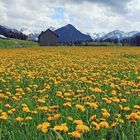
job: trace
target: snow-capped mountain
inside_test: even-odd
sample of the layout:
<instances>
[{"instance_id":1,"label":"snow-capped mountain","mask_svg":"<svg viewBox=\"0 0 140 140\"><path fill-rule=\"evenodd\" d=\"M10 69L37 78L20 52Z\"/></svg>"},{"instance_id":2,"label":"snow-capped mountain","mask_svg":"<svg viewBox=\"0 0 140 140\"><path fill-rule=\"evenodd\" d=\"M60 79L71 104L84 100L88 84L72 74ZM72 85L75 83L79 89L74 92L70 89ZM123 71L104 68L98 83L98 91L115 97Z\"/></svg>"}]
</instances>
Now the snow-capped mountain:
<instances>
[{"instance_id":1,"label":"snow-capped mountain","mask_svg":"<svg viewBox=\"0 0 140 140\"><path fill-rule=\"evenodd\" d=\"M127 33L124 32L119 30L115 30L113 31L108 33L104 36L101 38L100 39L104 41L111 39L109 40L116 40L114 39L120 40L127 37Z\"/></svg>"},{"instance_id":2,"label":"snow-capped mountain","mask_svg":"<svg viewBox=\"0 0 140 140\"><path fill-rule=\"evenodd\" d=\"M100 40L100 38L104 37L106 35L103 31L102 33L96 33L90 34L90 35L93 40L98 40L96 41Z\"/></svg>"},{"instance_id":3,"label":"snow-capped mountain","mask_svg":"<svg viewBox=\"0 0 140 140\"><path fill-rule=\"evenodd\" d=\"M125 32L118 30L114 30L114 31L107 33L102 32L100 33L89 33L85 34L88 35L95 41L116 41L114 40L120 41L126 38L130 38L139 33L140 33L140 32L137 31ZM38 38L38 37L41 32L41 30L36 30L29 28L23 28L19 31L22 32L24 34L28 35L28 39L32 40L36 40L37 42ZM55 32L57 31L55 27L50 26L49 29ZM15 31L16 33L16 30Z\"/></svg>"},{"instance_id":4,"label":"snow-capped mountain","mask_svg":"<svg viewBox=\"0 0 140 140\"><path fill-rule=\"evenodd\" d=\"M21 28L20 31L25 34L27 35L34 34L40 34L42 30L40 30L29 28ZM53 31L57 29L56 28L52 26L50 26L49 29Z\"/></svg>"},{"instance_id":5,"label":"snow-capped mountain","mask_svg":"<svg viewBox=\"0 0 140 140\"><path fill-rule=\"evenodd\" d=\"M21 28L20 31L25 34L27 35L34 34L38 34L42 31L39 30L35 30L30 28Z\"/></svg>"},{"instance_id":6,"label":"snow-capped mountain","mask_svg":"<svg viewBox=\"0 0 140 140\"><path fill-rule=\"evenodd\" d=\"M41 32L40 30L36 30L29 28L21 28L20 31L25 34L27 35L29 40L33 40L37 41L38 39L38 37Z\"/></svg>"},{"instance_id":7,"label":"snow-capped mountain","mask_svg":"<svg viewBox=\"0 0 140 140\"><path fill-rule=\"evenodd\" d=\"M139 33L138 31L124 32L119 30L115 30L106 34L104 33L97 33L91 34L92 39L95 40L99 41L114 40L119 40L119 41L126 38L131 37Z\"/></svg>"},{"instance_id":8,"label":"snow-capped mountain","mask_svg":"<svg viewBox=\"0 0 140 140\"><path fill-rule=\"evenodd\" d=\"M132 31L127 33L127 37L131 37L135 35L140 33L140 32L136 31Z\"/></svg>"},{"instance_id":9,"label":"snow-capped mountain","mask_svg":"<svg viewBox=\"0 0 140 140\"><path fill-rule=\"evenodd\" d=\"M25 39L28 37L26 35L16 29L7 27L7 26L0 25L0 34L6 37L11 38L21 39Z\"/></svg>"},{"instance_id":10,"label":"snow-capped mountain","mask_svg":"<svg viewBox=\"0 0 140 140\"><path fill-rule=\"evenodd\" d=\"M38 39L38 37L41 32L41 30L39 30L28 28L21 28L20 31L25 34L27 35L29 40L33 40L37 41ZM51 26L48 28L53 31L55 30L55 28Z\"/></svg>"}]
</instances>

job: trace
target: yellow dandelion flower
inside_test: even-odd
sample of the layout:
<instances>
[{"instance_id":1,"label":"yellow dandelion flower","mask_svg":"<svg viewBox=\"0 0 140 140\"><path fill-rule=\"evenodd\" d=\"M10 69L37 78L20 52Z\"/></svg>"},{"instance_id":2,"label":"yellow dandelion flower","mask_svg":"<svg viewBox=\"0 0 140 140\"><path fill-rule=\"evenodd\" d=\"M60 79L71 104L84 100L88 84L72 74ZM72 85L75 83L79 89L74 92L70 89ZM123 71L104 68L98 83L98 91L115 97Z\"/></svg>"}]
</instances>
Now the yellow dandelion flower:
<instances>
[{"instance_id":1,"label":"yellow dandelion flower","mask_svg":"<svg viewBox=\"0 0 140 140\"><path fill-rule=\"evenodd\" d=\"M50 89L50 85L48 84L46 84L45 87L45 89Z\"/></svg>"},{"instance_id":2,"label":"yellow dandelion flower","mask_svg":"<svg viewBox=\"0 0 140 140\"><path fill-rule=\"evenodd\" d=\"M66 118L70 121L73 121L73 118L70 116Z\"/></svg>"},{"instance_id":3,"label":"yellow dandelion flower","mask_svg":"<svg viewBox=\"0 0 140 140\"><path fill-rule=\"evenodd\" d=\"M32 117L29 116L24 119L26 120L32 120Z\"/></svg>"},{"instance_id":4,"label":"yellow dandelion flower","mask_svg":"<svg viewBox=\"0 0 140 140\"><path fill-rule=\"evenodd\" d=\"M35 110L31 111L32 114L37 114L39 113Z\"/></svg>"},{"instance_id":5,"label":"yellow dandelion flower","mask_svg":"<svg viewBox=\"0 0 140 140\"><path fill-rule=\"evenodd\" d=\"M6 109L7 108L11 108L11 105L9 104L5 104Z\"/></svg>"},{"instance_id":6,"label":"yellow dandelion flower","mask_svg":"<svg viewBox=\"0 0 140 140\"><path fill-rule=\"evenodd\" d=\"M29 108L28 107L24 107L21 109L25 112L30 112Z\"/></svg>"},{"instance_id":7,"label":"yellow dandelion flower","mask_svg":"<svg viewBox=\"0 0 140 140\"><path fill-rule=\"evenodd\" d=\"M125 121L119 118L116 118L116 120L118 123L122 123L123 125L124 122Z\"/></svg>"},{"instance_id":8,"label":"yellow dandelion flower","mask_svg":"<svg viewBox=\"0 0 140 140\"><path fill-rule=\"evenodd\" d=\"M7 116L7 113L6 112L2 112L1 115L3 116Z\"/></svg>"},{"instance_id":9,"label":"yellow dandelion flower","mask_svg":"<svg viewBox=\"0 0 140 140\"><path fill-rule=\"evenodd\" d=\"M17 116L16 121L22 121L25 120L21 117L18 117Z\"/></svg>"},{"instance_id":10,"label":"yellow dandelion flower","mask_svg":"<svg viewBox=\"0 0 140 140\"><path fill-rule=\"evenodd\" d=\"M58 106L51 106L48 108L53 109L58 109L60 107Z\"/></svg>"},{"instance_id":11,"label":"yellow dandelion flower","mask_svg":"<svg viewBox=\"0 0 140 140\"><path fill-rule=\"evenodd\" d=\"M111 82L110 87L114 89L115 87L114 83L112 83Z\"/></svg>"},{"instance_id":12,"label":"yellow dandelion flower","mask_svg":"<svg viewBox=\"0 0 140 140\"><path fill-rule=\"evenodd\" d=\"M60 98L64 97L63 96L61 91L59 91L55 94Z\"/></svg>"},{"instance_id":13,"label":"yellow dandelion flower","mask_svg":"<svg viewBox=\"0 0 140 140\"><path fill-rule=\"evenodd\" d=\"M138 113L131 113L130 115L126 115L127 120L128 119L133 119L131 120L135 119L138 119L140 117L136 114Z\"/></svg>"},{"instance_id":14,"label":"yellow dandelion flower","mask_svg":"<svg viewBox=\"0 0 140 140\"><path fill-rule=\"evenodd\" d=\"M76 106L77 110L78 109L82 112L86 111L85 110L85 109L82 105L78 104Z\"/></svg>"},{"instance_id":15,"label":"yellow dandelion flower","mask_svg":"<svg viewBox=\"0 0 140 140\"><path fill-rule=\"evenodd\" d=\"M44 133L47 133L48 131L49 126L50 128L50 123L46 122L43 123L38 125L37 128L38 130Z\"/></svg>"},{"instance_id":16,"label":"yellow dandelion flower","mask_svg":"<svg viewBox=\"0 0 140 140\"><path fill-rule=\"evenodd\" d=\"M51 121L57 120L61 115L60 114L56 114L52 117L48 117L48 120Z\"/></svg>"},{"instance_id":17,"label":"yellow dandelion flower","mask_svg":"<svg viewBox=\"0 0 140 140\"><path fill-rule=\"evenodd\" d=\"M108 103L106 104L111 104L113 102L110 100L105 101Z\"/></svg>"},{"instance_id":18,"label":"yellow dandelion flower","mask_svg":"<svg viewBox=\"0 0 140 140\"><path fill-rule=\"evenodd\" d=\"M117 122L115 122L111 124L110 127L111 129L115 127L120 123Z\"/></svg>"},{"instance_id":19,"label":"yellow dandelion flower","mask_svg":"<svg viewBox=\"0 0 140 140\"><path fill-rule=\"evenodd\" d=\"M8 116L6 112L2 112L0 118L0 120L7 120Z\"/></svg>"},{"instance_id":20,"label":"yellow dandelion flower","mask_svg":"<svg viewBox=\"0 0 140 140\"><path fill-rule=\"evenodd\" d=\"M83 124L83 121L81 120L74 120L74 124L79 125Z\"/></svg>"},{"instance_id":21,"label":"yellow dandelion flower","mask_svg":"<svg viewBox=\"0 0 140 140\"><path fill-rule=\"evenodd\" d=\"M121 99L121 102L125 102L124 103L128 101L125 99Z\"/></svg>"},{"instance_id":22,"label":"yellow dandelion flower","mask_svg":"<svg viewBox=\"0 0 140 140\"><path fill-rule=\"evenodd\" d=\"M119 105L119 109L122 110L123 110L123 106L121 105Z\"/></svg>"},{"instance_id":23,"label":"yellow dandelion flower","mask_svg":"<svg viewBox=\"0 0 140 140\"><path fill-rule=\"evenodd\" d=\"M138 76L137 79L140 80L140 76Z\"/></svg>"},{"instance_id":24,"label":"yellow dandelion flower","mask_svg":"<svg viewBox=\"0 0 140 140\"><path fill-rule=\"evenodd\" d=\"M8 114L12 114L14 112L12 110L8 110Z\"/></svg>"},{"instance_id":25,"label":"yellow dandelion flower","mask_svg":"<svg viewBox=\"0 0 140 140\"><path fill-rule=\"evenodd\" d=\"M78 132L78 131L74 131L70 133L68 133L68 134L73 137L76 138L80 138L81 137L81 133Z\"/></svg>"},{"instance_id":26,"label":"yellow dandelion flower","mask_svg":"<svg viewBox=\"0 0 140 140\"><path fill-rule=\"evenodd\" d=\"M124 107L123 110L125 111L129 111L131 109L128 107Z\"/></svg>"},{"instance_id":27,"label":"yellow dandelion flower","mask_svg":"<svg viewBox=\"0 0 140 140\"><path fill-rule=\"evenodd\" d=\"M92 92L99 93L103 92L102 91L100 88L96 87L97 88L92 89Z\"/></svg>"},{"instance_id":28,"label":"yellow dandelion flower","mask_svg":"<svg viewBox=\"0 0 140 140\"><path fill-rule=\"evenodd\" d=\"M89 131L89 127L85 125L81 124L76 126L76 131L80 132L81 133L85 133Z\"/></svg>"},{"instance_id":29,"label":"yellow dandelion flower","mask_svg":"<svg viewBox=\"0 0 140 140\"><path fill-rule=\"evenodd\" d=\"M71 93L64 93L64 96L71 96Z\"/></svg>"},{"instance_id":30,"label":"yellow dandelion flower","mask_svg":"<svg viewBox=\"0 0 140 140\"><path fill-rule=\"evenodd\" d=\"M92 126L96 129L94 130L99 130L100 129L100 125L97 123L93 121L91 124L92 124Z\"/></svg>"},{"instance_id":31,"label":"yellow dandelion flower","mask_svg":"<svg viewBox=\"0 0 140 140\"><path fill-rule=\"evenodd\" d=\"M118 93L114 90L112 90L111 94L114 95L116 95Z\"/></svg>"},{"instance_id":32,"label":"yellow dandelion flower","mask_svg":"<svg viewBox=\"0 0 140 140\"><path fill-rule=\"evenodd\" d=\"M38 102L41 103L46 103L45 99L38 99Z\"/></svg>"},{"instance_id":33,"label":"yellow dandelion flower","mask_svg":"<svg viewBox=\"0 0 140 140\"><path fill-rule=\"evenodd\" d=\"M112 101L118 103L120 102L120 99L116 98L113 98Z\"/></svg>"},{"instance_id":34,"label":"yellow dandelion flower","mask_svg":"<svg viewBox=\"0 0 140 140\"><path fill-rule=\"evenodd\" d=\"M62 105L66 107L71 107L71 102L67 102Z\"/></svg>"},{"instance_id":35,"label":"yellow dandelion flower","mask_svg":"<svg viewBox=\"0 0 140 140\"><path fill-rule=\"evenodd\" d=\"M40 106L36 109L43 111L47 111L48 109L48 107L46 106Z\"/></svg>"},{"instance_id":36,"label":"yellow dandelion flower","mask_svg":"<svg viewBox=\"0 0 140 140\"><path fill-rule=\"evenodd\" d=\"M25 104L21 104L22 107L27 107L27 105Z\"/></svg>"},{"instance_id":37,"label":"yellow dandelion flower","mask_svg":"<svg viewBox=\"0 0 140 140\"><path fill-rule=\"evenodd\" d=\"M98 106L98 104L96 103L86 102L85 104L91 107L96 110Z\"/></svg>"},{"instance_id":38,"label":"yellow dandelion flower","mask_svg":"<svg viewBox=\"0 0 140 140\"><path fill-rule=\"evenodd\" d=\"M108 122L104 121L103 121L99 123L100 127L110 128L109 127L109 126Z\"/></svg>"},{"instance_id":39,"label":"yellow dandelion flower","mask_svg":"<svg viewBox=\"0 0 140 140\"><path fill-rule=\"evenodd\" d=\"M106 118L110 117L110 113L108 113L107 111L102 113L103 118L108 119Z\"/></svg>"},{"instance_id":40,"label":"yellow dandelion flower","mask_svg":"<svg viewBox=\"0 0 140 140\"><path fill-rule=\"evenodd\" d=\"M140 105L134 105L135 110L136 109L140 109Z\"/></svg>"},{"instance_id":41,"label":"yellow dandelion flower","mask_svg":"<svg viewBox=\"0 0 140 140\"><path fill-rule=\"evenodd\" d=\"M90 121L92 121L96 119L97 115L92 115L89 120Z\"/></svg>"},{"instance_id":42,"label":"yellow dandelion flower","mask_svg":"<svg viewBox=\"0 0 140 140\"><path fill-rule=\"evenodd\" d=\"M67 128L66 123L59 125L54 127L53 129L57 131L62 131L67 132L68 130L68 126Z\"/></svg>"}]
</instances>

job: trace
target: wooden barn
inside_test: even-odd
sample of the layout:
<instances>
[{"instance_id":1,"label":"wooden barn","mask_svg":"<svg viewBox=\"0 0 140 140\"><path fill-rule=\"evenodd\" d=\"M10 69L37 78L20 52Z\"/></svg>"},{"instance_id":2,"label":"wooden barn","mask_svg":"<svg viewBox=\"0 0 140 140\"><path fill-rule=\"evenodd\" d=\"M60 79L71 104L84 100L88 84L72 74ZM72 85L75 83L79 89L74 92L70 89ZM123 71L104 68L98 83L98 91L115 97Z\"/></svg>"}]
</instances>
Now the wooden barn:
<instances>
[{"instance_id":1,"label":"wooden barn","mask_svg":"<svg viewBox=\"0 0 140 140\"><path fill-rule=\"evenodd\" d=\"M59 44L59 36L49 29L48 28L45 32L41 31L43 32L39 35L38 39L40 46L58 46Z\"/></svg>"}]
</instances>

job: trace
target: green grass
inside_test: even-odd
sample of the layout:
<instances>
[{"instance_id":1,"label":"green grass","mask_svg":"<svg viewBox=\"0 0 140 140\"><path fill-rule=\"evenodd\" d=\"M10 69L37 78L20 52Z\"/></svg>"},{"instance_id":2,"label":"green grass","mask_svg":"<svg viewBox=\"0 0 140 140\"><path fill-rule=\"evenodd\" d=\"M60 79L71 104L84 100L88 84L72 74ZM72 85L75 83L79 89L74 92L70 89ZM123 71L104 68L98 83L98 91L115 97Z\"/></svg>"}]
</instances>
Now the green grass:
<instances>
[{"instance_id":1,"label":"green grass","mask_svg":"<svg viewBox=\"0 0 140 140\"><path fill-rule=\"evenodd\" d=\"M37 46L38 45L37 42L33 42L33 41L26 40L12 39L6 40L0 39L0 48L6 48L17 47L21 47L25 46L23 47L32 46Z\"/></svg>"}]
</instances>

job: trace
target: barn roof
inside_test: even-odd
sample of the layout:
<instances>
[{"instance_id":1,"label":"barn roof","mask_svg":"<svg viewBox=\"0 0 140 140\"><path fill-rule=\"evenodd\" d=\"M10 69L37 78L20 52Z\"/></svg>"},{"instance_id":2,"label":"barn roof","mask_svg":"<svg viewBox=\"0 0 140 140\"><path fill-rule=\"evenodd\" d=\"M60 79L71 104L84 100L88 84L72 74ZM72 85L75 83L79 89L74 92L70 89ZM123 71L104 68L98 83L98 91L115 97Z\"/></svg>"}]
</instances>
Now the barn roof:
<instances>
[{"instance_id":1,"label":"barn roof","mask_svg":"<svg viewBox=\"0 0 140 140\"><path fill-rule=\"evenodd\" d=\"M41 33L38 38L45 33L49 31L54 34L58 39L59 37L56 33L49 29L47 29L47 30L43 32L43 30Z\"/></svg>"}]
</instances>

